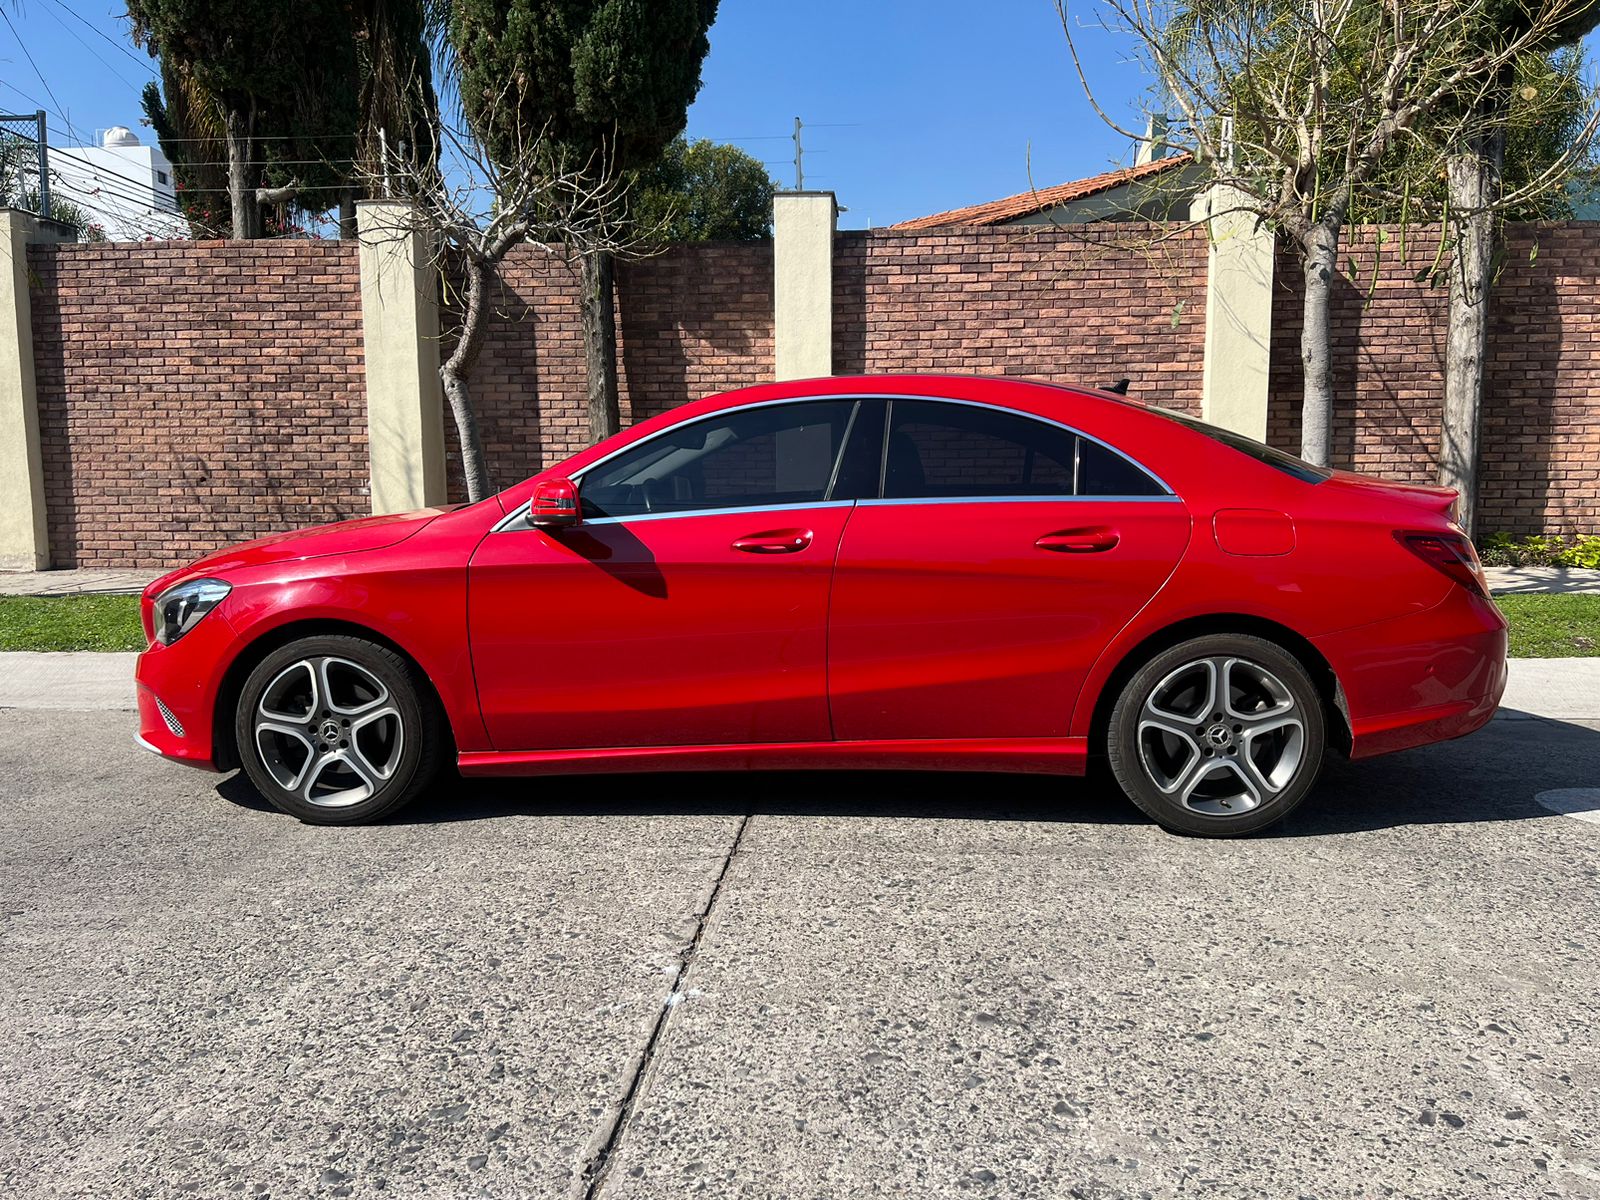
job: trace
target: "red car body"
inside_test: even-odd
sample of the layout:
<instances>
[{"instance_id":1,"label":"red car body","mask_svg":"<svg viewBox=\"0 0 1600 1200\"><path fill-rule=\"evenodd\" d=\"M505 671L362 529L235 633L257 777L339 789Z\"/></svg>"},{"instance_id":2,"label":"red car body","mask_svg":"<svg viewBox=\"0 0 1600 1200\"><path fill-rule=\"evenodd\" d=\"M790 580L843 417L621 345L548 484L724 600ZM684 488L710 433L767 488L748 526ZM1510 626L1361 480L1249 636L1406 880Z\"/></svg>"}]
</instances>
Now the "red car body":
<instances>
[{"instance_id":1,"label":"red car body","mask_svg":"<svg viewBox=\"0 0 1600 1200\"><path fill-rule=\"evenodd\" d=\"M305 633L354 632L393 646L422 668L446 714L460 769L468 774L763 767L897 767L1082 772L1120 681L1154 648L1199 631L1257 632L1291 649L1326 688L1331 742L1358 758L1465 735L1491 718L1505 684L1506 624L1481 588L1430 564L1403 541L1407 533L1458 538L1448 492L1335 472L1317 483L1298 478L1158 412L1103 392L1013 379L876 375L763 385L691 403L646 421L478 504L356 520L255 541L214 554L152 583L143 596L148 647L137 667L141 741L163 755L209 769L236 765L230 715L244 674L271 649ZM1024 413L1117 448L1165 485L1171 494L1124 499L1088 496L895 502L872 498L578 525L560 532L514 524L541 481L569 478L660 432L722 410L818 397L930 398ZM214 612L170 646L153 640L152 600L174 584L201 577L227 580L232 589Z\"/></svg>"}]
</instances>

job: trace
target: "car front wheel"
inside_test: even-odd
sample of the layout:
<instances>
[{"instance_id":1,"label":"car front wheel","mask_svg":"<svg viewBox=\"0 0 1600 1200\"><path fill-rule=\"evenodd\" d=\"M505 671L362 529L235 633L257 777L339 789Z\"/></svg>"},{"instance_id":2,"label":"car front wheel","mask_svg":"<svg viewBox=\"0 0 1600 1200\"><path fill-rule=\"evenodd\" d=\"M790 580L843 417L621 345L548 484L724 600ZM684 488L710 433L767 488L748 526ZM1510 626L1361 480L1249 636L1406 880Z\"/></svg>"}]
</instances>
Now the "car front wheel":
<instances>
[{"instance_id":1,"label":"car front wheel","mask_svg":"<svg viewBox=\"0 0 1600 1200\"><path fill-rule=\"evenodd\" d=\"M408 660L384 646L350 635L308 637L271 652L251 671L242 689L234 723L240 760L251 782L272 805L311 824L351 824L378 819L414 798L429 781L438 764L441 740L434 702Z\"/></svg>"},{"instance_id":2,"label":"car front wheel","mask_svg":"<svg viewBox=\"0 0 1600 1200\"><path fill-rule=\"evenodd\" d=\"M1325 711L1316 687L1300 661L1277 644L1249 635L1220 634L1197 637L1162 652L1135 673L1118 697L1110 719L1107 749L1109 764L1120 786L1139 808L1168 830L1202 836L1225 837L1255 832L1284 818L1315 785L1326 745Z\"/></svg>"}]
</instances>

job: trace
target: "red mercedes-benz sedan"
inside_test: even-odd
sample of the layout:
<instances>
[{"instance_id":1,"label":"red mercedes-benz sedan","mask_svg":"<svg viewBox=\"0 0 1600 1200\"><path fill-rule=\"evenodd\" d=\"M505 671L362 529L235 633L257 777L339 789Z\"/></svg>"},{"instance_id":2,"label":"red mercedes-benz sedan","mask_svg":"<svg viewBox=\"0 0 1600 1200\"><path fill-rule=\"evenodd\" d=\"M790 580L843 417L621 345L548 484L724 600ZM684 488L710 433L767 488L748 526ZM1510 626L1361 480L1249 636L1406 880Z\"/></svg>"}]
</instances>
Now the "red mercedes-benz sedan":
<instances>
[{"instance_id":1,"label":"red mercedes-benz sedan","mask_svg":"<svg viewBox=\"0 0 1600 1200\"><path fill-rule=\"evenodd\" d=\"M149 585L142 602L148 646L137 667L142 744L156 753L214 770L241 766L268 801L307 822L377 819L413 798L448 757L467 775L734 768L925 768L1079 774L1100 754L1131 801L1166 828L1199 835L1240 835L1279 820L1307 795L1330 748L1357 759L1468 734L1490 720L1505 684L1506 633L1469 541L1452 519L1453 492L1320 469L1253 441L1107 392L1010 379L905 375L826 379L754 387L689 404L641 423L481 503L351 521L263 539L211 555Z\"/></svg>"}]
</instances>

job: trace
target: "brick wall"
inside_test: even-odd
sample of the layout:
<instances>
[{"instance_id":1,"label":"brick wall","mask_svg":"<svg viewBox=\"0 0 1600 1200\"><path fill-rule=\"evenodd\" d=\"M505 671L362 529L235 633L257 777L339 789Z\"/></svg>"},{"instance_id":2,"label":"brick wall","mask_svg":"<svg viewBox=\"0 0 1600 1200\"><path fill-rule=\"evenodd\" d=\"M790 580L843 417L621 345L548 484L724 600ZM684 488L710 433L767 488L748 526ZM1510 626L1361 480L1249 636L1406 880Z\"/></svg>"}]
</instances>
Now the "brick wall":
<instances>
[{"instance_id":1,"label":"brick wall","mask_svg":"<svg viewBox=\"0 0 1600 1200\"><path fill-rule=\"evenodd\" d=\"M247 244L197 243L34 246L28 252L42 456L53 564L60 567L168 566L222 546L278 530L362 515L370 511L358 268L354 244L265 241Z\"/></svg>"},{"instance_id":2,"label":"brick wall","mask_svg":"<svg viewBox=\"0 0 1600 1200\"><path fill-rule=\"evenodd\" d=\"M678 247L640 261L616 264L619 379L623 425L702 396L771 379L773 309L771 244L759 243ZM514 250L503 266L473 386L486 457L496 486L509 486L589 444L577 266L549 247L525 246ZM445 414L451 498L464 499L453 419Z\"/></svg>"},{"instance_id":3,"label":"brick wall","mask_svg":"<svg viewBox=\"0 0 1600 1200\"><path fill-rule=\"evenodd\" d=\"M929 234L882 232L841 234L835 249L834 352L837 372L947 371L1029 375L1106 384L1126 375L1134 380L1140 394L1170 406L1198 411L1201 390L1207 249L1204 231L1128 223L1096 226L975 229Z\"/></svg>"},{"instance_id":4,"label":"brick wall","mask_svg":"<svg viewBox=\"0 0 1600 1200\"><path fill-rule=\"evenodd\" d=\"M264 242L32 247L29 252L42 444L53 558L57 566L165 566L247 537L369 511L357 250L338 243ZM1131 376L1140 395L1194 411L1201 392L1206 244L1201 231L1135 225L839 235L835 255L835 356L839 372L915 370L1033 374L1095 382ZM1495 304L1485 421L1484 530L1595 532L1600 518L1600 225L1567 224L1514 229ZM1378 242L1370 229L1348 239L1358 282L1341 281L1334 301L1337 461L1415 481L1432 478L1442 374L1443 288L1415 279L1437 250L1427 238ZM772 261L770 244L682 247L617 269L620 369L625 423L702 395L771 378ZM492 473L505 486L587 443L576 270L544 247L520 247L506 263L476 375L475 395ZM1270 439L1291 449L1298 443L1298 266L1282 254L1274 314ZM452 495L461 495L452 421L446 417Z\"/></svg>"},{"instance_id":5,"label":"brick wall","mask_svg":"<svg viewBox=\"0 0 1600 1200\"><path fill-rule=\"evenodd\" d=\"M1600 531L1600 225L1576 222L1511 228L1507 237L1504 267L1493 296L1483 414L1480 531L1588 533ZM1336 283L1332 309L1335 404L1333 422L1334 464L1415 482L1434 482L1442 400L1447 290L1443 280L1417 279L1436 262L1438 237L1409 233L1403 247L1397 230L1359 229L1347 238L1340 264L1354 264ZM1286 247L1279 253L1274 308L1269 440L1292 451L1299 447L1301 272L1296 256Z\"/></svg>"}]
</instances>

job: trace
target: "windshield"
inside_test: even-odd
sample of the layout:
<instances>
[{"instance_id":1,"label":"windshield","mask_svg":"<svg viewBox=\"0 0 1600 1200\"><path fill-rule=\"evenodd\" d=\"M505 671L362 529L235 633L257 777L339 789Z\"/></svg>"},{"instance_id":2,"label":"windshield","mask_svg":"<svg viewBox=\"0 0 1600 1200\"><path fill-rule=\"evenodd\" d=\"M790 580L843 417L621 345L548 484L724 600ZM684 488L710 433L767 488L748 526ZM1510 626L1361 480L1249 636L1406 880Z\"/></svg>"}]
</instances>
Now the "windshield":
<instances>
[{"instance_id":1,"label":"windshield","mask_svg":"<svg viewBox=\"0 0 1600 1200\"><path fill-rule=\"evenodd\" d=\"M1307 483L1319 483L1330 477L1331 471L1314 465L1298 457L1232 431L1209 424L1183 413L1148 404L1146 409L1206 436L1275 469Z\"/></svg>"}]
</instances>

